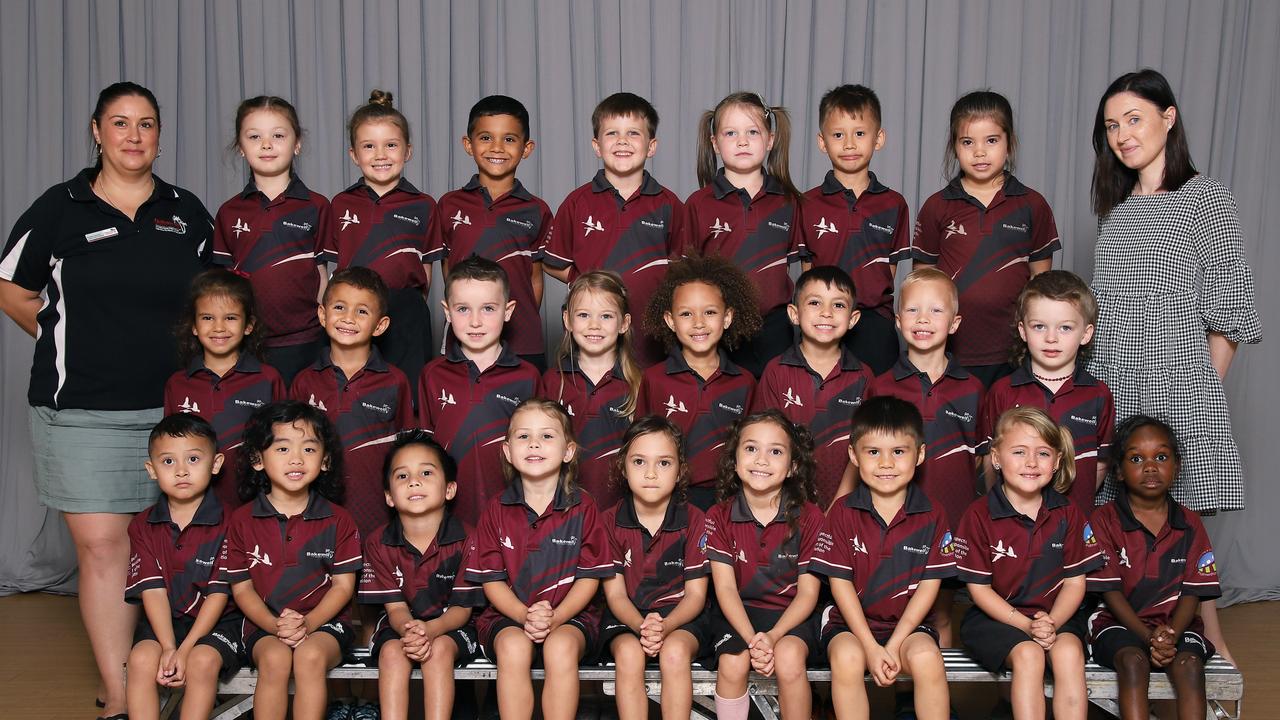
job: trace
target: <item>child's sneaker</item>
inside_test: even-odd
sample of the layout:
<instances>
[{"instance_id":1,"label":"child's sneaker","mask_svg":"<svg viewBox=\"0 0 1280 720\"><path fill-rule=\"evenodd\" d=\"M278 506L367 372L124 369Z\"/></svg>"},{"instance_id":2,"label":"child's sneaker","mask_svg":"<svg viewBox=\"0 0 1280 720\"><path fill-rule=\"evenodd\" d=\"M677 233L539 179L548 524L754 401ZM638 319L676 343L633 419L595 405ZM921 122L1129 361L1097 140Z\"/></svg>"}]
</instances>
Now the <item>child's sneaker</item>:
<instances>
[{"instance_id":1,"label":"child's sneaker","mask_svg":"<svg viewBox=\"0 0 1280 720\"><path fill-rule=\"evenodd\" d=\"M325 715L325 720L351 720L351 706L339 701L333 701L329 706Z\"/></svg>"},{"instance_id":2,"label":"child's sneaker","mask_svg":"<svg viewBox=\"0 0 1280 720\"><path fill-rule=\"evenodd\" d=\"M380 716L380 709L378 703L367 703L352 708L349 716L349 720L379 720Z\"/></svg>"}]
</instances>

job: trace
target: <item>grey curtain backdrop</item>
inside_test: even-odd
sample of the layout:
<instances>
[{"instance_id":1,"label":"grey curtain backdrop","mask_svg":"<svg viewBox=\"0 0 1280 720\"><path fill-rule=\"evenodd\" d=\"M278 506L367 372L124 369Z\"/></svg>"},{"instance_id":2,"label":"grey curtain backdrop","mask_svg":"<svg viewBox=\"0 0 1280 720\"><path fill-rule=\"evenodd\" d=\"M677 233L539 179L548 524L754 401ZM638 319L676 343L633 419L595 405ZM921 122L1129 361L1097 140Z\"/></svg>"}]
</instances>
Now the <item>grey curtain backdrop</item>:
<instances>
[{"instance_id":1,"label":"grey curtain backdrop","mask_svg":"<svg viewBox=\"0 0 1280 720\"><path fill-rule=\"evenodd\" d=\"M126 0L0 0L0 222L6 234L21 212L47 187L74 174L88 162L87 122L98 89L121 78L150 86L162 103L164 152L156 172L199 195L212 212L247 181L246 169L227 151L237 101L261 93L281 94L296 104L307 132L297 170L311 187L330 196L359 177L346 156L345 120L374 87L390 90L413 125L414 156L405 175L436 198L466 181L475 168L460 146L468 107L482 95L502 92L521 98L531 110L536 151L521 167L521 180L553 207L598 168L590 143L590 111L601 97L624 88L650 98L662 115L652 173L683 197L693 190L697 115L733 89L750 89L793 111L792 170L797 186L812 187L830 165L815 147L816 105L823 92L842 82L865 82L880 94L888 142L872 163L879 179L904 193L913 211L945 182L940 171L949 106L964 91L988 86L1008 96L1016 110L1019 178L1049 198L1065 247L1056 264L1090 277L1096 223L1089 210L1090 130L1098 98L1115 75L1147 65L1164 71L1177 91L1197 166L1232 187L1242 212L1248 258L1257 276L1265 323L1276 315L1280 252L1263 241L1280 222L1280 145L1275 138L1280 107L1280 2L1061 0L934 2L714 0L480 0L411 2ZM1275 382L1280 346L1271 335L1265 345L1242 348L1226 384L1247 471L1247 510L1209 520L1229 602L1280 597L1280 555L1274 552L1280 494L1265 447L1279 396ZM34 501L25 399L32 344L6 319L0 332L0 444L0 591L71 588L74 559L64 525ZM563 286L550 280L543 314L550 338L558 337ZM129 352L103 333L104 352Z\"/></svg>"}]
</instances>

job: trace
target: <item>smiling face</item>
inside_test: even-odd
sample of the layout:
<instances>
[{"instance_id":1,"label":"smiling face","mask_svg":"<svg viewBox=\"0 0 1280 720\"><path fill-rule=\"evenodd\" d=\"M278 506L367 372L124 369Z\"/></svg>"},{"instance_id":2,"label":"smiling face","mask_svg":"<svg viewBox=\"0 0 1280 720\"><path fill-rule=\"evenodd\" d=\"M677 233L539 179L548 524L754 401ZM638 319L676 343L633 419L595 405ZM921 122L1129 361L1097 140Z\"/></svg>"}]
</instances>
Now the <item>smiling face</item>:
<instances>
[{"instance_id":1,"label":"smiling face","mask_svg":"<svg viewBox=\"0 0 1280 720\"><path fill-rule=\"evenodd\" d=\"M629 445L623 460L624 478L635 500L650 505L658 505L670 499L678 482L680 467L677 447L672 437L664 432L651 432L634 438Z\"/></svg>"},{"instance_id":2,"label":"smiling face","mask_svg":"<svg viewBox=\"0 0 1280 720\"><path fill-rule=\"evenodd\" d=\"M606 172L619 176L626 176L643 170L646 160L656 154L657 140L649 135L647 123L643 118L637 115L620 115L601 118L599 133L591 142L597 157L601 158Z\"/></svg>"},{"instance_id":3,"label":"smiling face","mask_svg":"<svg viewBox=\"0 0 1280 720\"><path fill-rule=\"evenodd\" d=\"M279 489L290 496L303 493L328 465L328 459L321 439L312 424L302 420L292 423L275 423L272 427L272 443L252 460L252 468L265 473L273 489Z\"/></svg>"},{"instance_id":4,"label":"smiling face","mask_svg":"<svg viewBox=\"0 0 1280 720\"><path fill-rule=\"evenodd\" d=\"M862 435L849 449L850 461L857 470L861 480L875 495L893 495L904 489L915 475L915 468L925 460L925 446L910 433L873 431Z\"/></svg>"},{"instance_id":5,"label":"smiling face","mask_svg":"<svg viewBox=\"0 0 1280 720\"><path fill-rule=\"evenodd\" d=\"M384 493L387 504L403 515L424 515L443 509L447 501L452 499L456 492L456 483L447 481L441 460L434 449L417 443L407 445L397 450L390 463L391 469L388 481L389 488Z\"/></svg>"},{"instance_id":6,"label":"smiling face","mask_svg":"<svg viewBox=\"0 0 1280 720\"><path fill-rule=\"evenodd\" d=\"M448 299L441 301L453 333L467 353L476 354L491 350L500 342L504 324L510 319L515 307L515 300L506 300L500 283L495 281L467 279L461 279L450 283L448 291Z\"/></svg>"},{"instance_id":7,"label":"smiling face","mask_svg":"<svg viewBox=\"0 0 1280 720\"><path fill-rule=\"evenodd\" d=\"M143 462L148 475L157 482L162 493L175 501L185 501L201 496L207 489L214 475L219 471L223 462L223 454L217 453L212 439L198 436L176 436L160 435L150 445L147 461Z\"/></svg>"},{"instance_id":8,"label":"smiling face","mask_svg":"<svg viewBox=\"0 0 1280 720\"><path fill-rule=\"evenodd\" d=\"M249 112L242 120L237 143L240 152L256 176L273 177L287 174L290 170L294 156L300 153L301 143L289 119L278 112L266 108Z\"/></svg>"},{"instance_id":9,"label":"smiling face","mask_svg":"<svg viewBox=\"0 0 1280 720\"><path fill-rule=\"evenodd\" d=\"M1129 435L1122 452L1119 468L1121 479L1130 495L1151 502L1157 502L1164 498L1177 478L1180 468L1180 461L1175 457L1171 440L1161 428L1148 425L1138 428Z\"/></svg>"},{"instance_id":10,"label":"smiling face","mask_svg":"<svg viewBox=\"0 0 1280 720\"><path fill-rule=\"evenodd\" d=\"M1041 375L1054 377L1074 371L1077 357L1081 346L1088 343L1093 336L1094 326L1087 323L1075 304L1071 302L1040 297L1032 297L1027 301L1023 319L1018 323L1018 333L1027 344L1033 371Z\"/></svg>"},{"instance_id":11,"label":"smiling face","mask_svg":"<svg viewBox=\"0 0 1280 720\"><path fill-rule=\"evenodd\" d=\"M926 280L903 286L900 293L899 306L895 324L909 347L917 352L926 353L945 347L948 336L957 330L960 323L955 296L943 282Z\"/></svg>"},{"instance_id":12,"label":"smiling face","mask_svg":"<svg viewBox=\"0 0 1280 720\"><path fill-rule=\"evenodd\" d=\"M771 421L759 421L742 428L735 454L736 472L745 489L758 496L766 496L778 493L783 484L794 469L790 438L781 426Z\"/></svg>"},{"instance_id":13,"label":"smiling face","mask_svg":"<svg viewBox=\"0 0 1280 720\"><path fill-rule=\"evenodd\" d=\"M713 147L728 172L747 174L757 172L763 167L774 142L774 136L758 108L742 105L731 105L722 109L715 121L715 129L712 137Z\"/></svg>"},{"instance_id":14,"label":"smiling face","mask_svg":"<svg viewBox=\"0 0 1280 720\"><path fill-rule=\"evenodd\" d=\"M574 342L581 353L589 357L598 357L616 351L620 336L630 328L631 315L622 313L616 298L611 294L590 289L585 289L575 294L571 306L563 312L563 323L572 335Z\"/></svg>"},{"instance_id":15,"label":"smiling face","mask_svg":"<svg viewBox=\"0 0 1280 720\"><path fill-rule=\"evenodd\" d=\"M160 128L157 109L144 97L139 95L124 95L104 107L103 118L92 120L91 129L95 142L100 146L103 166L116 172L129 174L150 171L158 152Z\"/></svg>"},{"instance_id":16,"label":"smiling face","mask_svg":"<svg viewBox=\"0 0 1280 720\"><path fill-rule=\"evenodd\" d=\"M1061 458L1057 450L1030 426L1023 423L1016 423L1007 428L993 447L993 459L1007 487L1026 497L1037 494L1046 486L1050 485Z\"/></svg>"},{"instance_id":17,"label":"smiling face","mask_svg":"<svg viewBox=\"0 0 1280 720\"><path fill-rule=\"evenodd\" d=\"M491 182L502 182L514 177L520 162L531 154L535 144L526 137L524 129L518 118L512 115L500 114L481 116L476 119L469 135L463 138L464 151L475 160L479 174Z\"/></svg>"},{"instance_id":18,"label":"smiling face","mask_svg":"<svg viewBox=\"0 0 1280 720\"><path fill-rule=\"evenodd\" d=\"M954 147L961 171L966 178L976 183L986 183L1002 175L1005 170L1009 149L1007 133L994 119L987 117L980 117L961 123Z\"/></svg>"},{"instance_id":19,"label":"smiling face","mask_svg":"<svg viewBox=\"0 0 1280 720\"><path fill-rule=\"evenodd\" d=\"M724 332L734 320L732 310L726 307L722 294L718 287L702 282L696 281L680 285L673 293L671 310L663 314L668 327L674 332L681 347L696 354L705 354L715 350Z\"/></svg>"},{"instance_id":20,"label":"smiling face","mask_svg":"<svg viewBox=\"0 0 1280 720\"><path fill-rule=\"evenodd\" d=\"M192 332L204 349L206 365L228 360L234 361L238 356L239 349L246 335L253 331L253 323L248 320L243 306L237 301L224 294L204 295L196 299Z\"/></svg>"},{"instance_id":21,"label":"smiling face","mask_svg":"<svg viewBox=\"0 0 1280 720\"><path fill-rule=\"evenodd\" d=\"M851 115L843 110L835 109L828 113L822 124L818 138L819 149L828 156L836 173L848 177L859 175L867 170L875 152L883 147L885 140L885 132L869 113Z\"/></svg>"},{"instance_id":22,"label":"smiling face","mask_svg":"<svg viewBox=\"0 0 1280 720\"><path fill-rule=\"evenodd\" d=\"M1140 171L1150 168L1159 168L1163 173L1164 155L1169 133L1177 119L1175 107L1160 108L1153 103L1131 92L1119 92L1104 103L1104 127L1109 147L1123 165L1133 170Z\"/></svg>"},{"instance_id":23,"label":"smiling face","mask_svg":"<svg viewBox=\"0 0 1280 720\"><path fill-rule=\"evenodd\" d=\"M798 304L788 304L788 314L792 323L798 325L805 341L824 347L831 346L840 341L847 332L852 329L860 317L853 296L847 291L826 282L816 280L807 283L797 291Z\"/></svg>"},{"instance_id":24,"label":"smiling face","mask_svg":"<svg viewBox=\"0 0 1280 720\"><path fill-rule=\"evenodd\" d=\"M412 149L407 141L401 128L394 122L387 120L372 120L363 123L354 130L355 143L348 151L352 161L360 170L367 185L380 196L390 191L399 183L406 163L412 156Z\"/></svg>"},{"instance_id":25,"label":"smiling face","mask_svg":"<svg viewBox=\"0 0 1280 720\"><path fill-rule=\"evenodd\" d=\"M318 309L319 320L333 345L344 348L355 348L371 345L373 337L381 335L389 325L390 319L386 316L375 292L344 283L335 283L328 286L324 304Z\"/></svg>"},{"instance_id":26,"label":"smiling face","mask_svg":"<svg viewBox=\"0 0 1280 720\"><path fill-rule=\"evenodd\" d=\"M576 445L570 441L559 418L536 406L518 410L511 418L506 439L503 444L503 454L521 478L528 480L540 480L559 476L563 465L571 460L576 452Z\"/></svg>"}]
</instances>

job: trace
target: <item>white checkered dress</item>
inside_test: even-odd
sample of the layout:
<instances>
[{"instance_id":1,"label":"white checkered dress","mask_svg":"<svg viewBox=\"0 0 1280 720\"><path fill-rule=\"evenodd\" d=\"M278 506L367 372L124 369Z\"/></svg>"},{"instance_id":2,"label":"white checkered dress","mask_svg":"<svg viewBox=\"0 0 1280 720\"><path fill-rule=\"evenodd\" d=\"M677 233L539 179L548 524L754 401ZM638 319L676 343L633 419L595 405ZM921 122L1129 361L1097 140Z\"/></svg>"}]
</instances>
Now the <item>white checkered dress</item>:
<instances>
[{"instance_id":1,"label":"white checkered dress","mask_svg":"<svg viewBox=\"0 0 1280 720\"><path fill-rule=\"evenodd\" d=\"M1238 510L1244 506L1243 473L1223 387L1209 359L1207 332L1217 332L1238 343L1256 343L1262 339L1252 274L1243 256L1242 233L1236 204L1227 187L1201 174L1174 192L1131 197L1117 206L1100 225L1092 287L1100 307L1090 371L1108 384L1114 396L1119 421L1141 412L1167 421L1177 431L1183 459L1181 474L1172 491L1176 500L1195 511ZM1115 495L1111 478L1103 492L1107 500Z\"/></svg>"}]
</instances>

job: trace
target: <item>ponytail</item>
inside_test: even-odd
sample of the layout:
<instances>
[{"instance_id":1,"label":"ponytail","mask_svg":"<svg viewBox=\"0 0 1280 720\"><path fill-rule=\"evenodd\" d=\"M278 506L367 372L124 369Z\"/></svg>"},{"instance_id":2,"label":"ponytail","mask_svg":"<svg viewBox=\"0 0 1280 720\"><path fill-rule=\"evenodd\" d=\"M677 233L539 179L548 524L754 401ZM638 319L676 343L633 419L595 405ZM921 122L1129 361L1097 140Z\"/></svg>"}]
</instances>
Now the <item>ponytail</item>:
<instances>
[{"instance_id":1,"label":"ponytail","mask_svg":"<svg viewBox=\"0 0 1280 720\"><path fill-rule=\"evenodd\" d=\"M1066 426L1058 425L1057 430L1058 436L1056 444L1060 454L1059 466L1054 475L1053 487L1058 493L1066 494L1072 485L1076 477L1076 467L1073 435Z\"/></svg>"},{"instance_id":2,"label":"ponytail","mask_svg":"<svg viewBox=\"0 0 1280 720\"><path fill-rule=\"evenodd\" d=\"M698 137L696 156L696 174L699 187L704 187L710 184L716 176L718 167L716 156L713 147L714 123L717 112L716 110L703 111L697 125Z\"/></svg>"},{"instance_id":3,"label":"ponytail","mask_svg":"<svg viewBox=\"0 0 1280 720\"><path fill-rule=\"evenodd\" d=\"M772 120L773 145L766 158L766 167L769 174L782 185L785 192L793 199L799 199L800 193L791 180L789 169L789 149L791 133L791 120L785 107L779 106L768 107L768 118Z\"/></svg>"}]
</instances>

